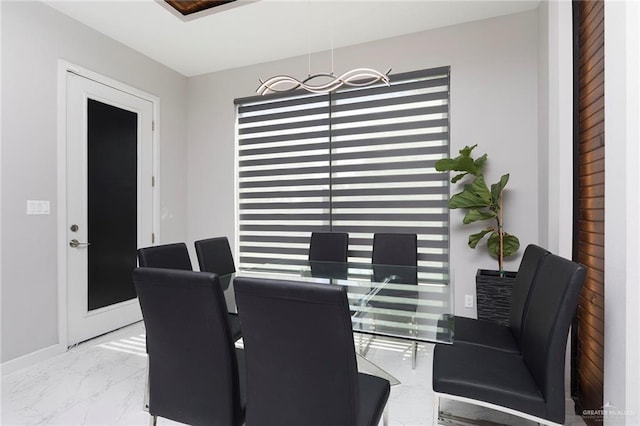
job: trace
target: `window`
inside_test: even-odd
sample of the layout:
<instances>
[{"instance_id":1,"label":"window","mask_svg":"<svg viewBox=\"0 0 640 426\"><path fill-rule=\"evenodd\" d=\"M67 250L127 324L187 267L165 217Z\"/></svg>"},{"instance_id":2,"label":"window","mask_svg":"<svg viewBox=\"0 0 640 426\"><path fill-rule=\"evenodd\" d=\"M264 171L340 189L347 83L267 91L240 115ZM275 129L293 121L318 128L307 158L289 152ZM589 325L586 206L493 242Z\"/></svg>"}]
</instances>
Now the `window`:
<instances>
[{"instance_id":1,"label":"window","mask_svg":"<svg viewBox=\"0 0 640 426\"><path fill-rule=\"evenodd\" d=\"M306 260L310 234L314 231L349 232L349 261L370 262L373 233L379 232L409 232L418 234L420 275L434 279L442 278L448 271L448 174L435 171L434 163L449 153L449 66L391 76L391 84L348 89L327 95L292 93L285 96L255 97L237 100L239 251L239 267L244 268L282 258Z\"/></svg>"}]
</instances>

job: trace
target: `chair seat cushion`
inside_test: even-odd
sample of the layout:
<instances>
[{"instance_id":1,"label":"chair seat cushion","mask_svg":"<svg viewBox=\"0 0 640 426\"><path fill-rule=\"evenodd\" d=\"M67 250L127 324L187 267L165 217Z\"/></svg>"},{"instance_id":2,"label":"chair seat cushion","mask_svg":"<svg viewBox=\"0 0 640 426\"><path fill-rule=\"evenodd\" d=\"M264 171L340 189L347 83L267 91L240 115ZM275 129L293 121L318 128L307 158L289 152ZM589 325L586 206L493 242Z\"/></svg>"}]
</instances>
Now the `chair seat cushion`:
<instances>
[{"instance_id":1,"label":"chair seat cushion","mask_svg":"<svg viewBox=\"0 0 640 426\"><path fill-rule=\"evenodd\" d=\"M390 382L379 377L363 373L358 373L359 387L359 401L358 426L374 426L378 424L381 417L390 394Z\"/></svg>"},{"instance_id":2,"label":"chair seat cushion","mask_svg":"<svg viewBox=\"0 0 640 426\"><path fill-rule=\"evenodd\" d=\"M491 348L510 353L519 354L520 348L509 327L490 322L463 317L456 316L454 319L454 342L457 344L469 344Z\"/></svg>"},{"instance_id":3,"label":"chair seat cushion","mask_svg":"<svg viewBox=\"0 0 640 426\"><path fill-rule=\"evenodd\" d=\"M544 398L521 356L514 354L479 346L469 345L444 345L440 344L435 346L433 364L433 388L434 392L469 398L509 408L543 418L547 415Z\"/></svg>"}]
</instances>

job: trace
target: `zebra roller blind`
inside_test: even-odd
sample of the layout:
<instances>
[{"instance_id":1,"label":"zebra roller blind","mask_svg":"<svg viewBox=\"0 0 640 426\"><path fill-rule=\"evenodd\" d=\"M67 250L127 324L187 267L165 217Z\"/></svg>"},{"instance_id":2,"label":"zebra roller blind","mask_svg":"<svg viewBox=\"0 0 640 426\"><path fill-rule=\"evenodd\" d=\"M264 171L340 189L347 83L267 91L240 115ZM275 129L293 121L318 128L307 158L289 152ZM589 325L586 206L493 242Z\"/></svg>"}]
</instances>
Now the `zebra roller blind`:
<instances>
[{"instance_id":1,"label":"zebra roller blind","mask_svg":"<svg viewBox=\"0 0 640 426\"><path fill-rule=\"evenodd\" d=\"M422 276L438 279L448 272L448 174L435 171L434 164L439 159L449 155L449 66L391 76L391 84L343 90L327 95L296 93L287 96L255 97L237 100L239 267L246 268L276 259L306 260L308 253L309 238L312 231L349 232L349 261L370 262L373 234L377 232L418 233L420 272Z\"/></svg>"}]
</instances>

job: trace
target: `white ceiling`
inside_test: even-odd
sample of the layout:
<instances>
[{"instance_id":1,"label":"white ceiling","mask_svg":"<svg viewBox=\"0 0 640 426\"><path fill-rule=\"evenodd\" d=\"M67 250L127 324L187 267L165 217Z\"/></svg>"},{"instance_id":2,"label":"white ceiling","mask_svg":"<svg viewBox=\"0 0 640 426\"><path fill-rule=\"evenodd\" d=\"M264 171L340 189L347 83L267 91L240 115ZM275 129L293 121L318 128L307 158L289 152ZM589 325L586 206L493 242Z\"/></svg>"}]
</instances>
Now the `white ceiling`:
<instances>
[{"instance_id":1,"label":"white ceiling","mask_svg":"<svg viewBox=\"0 0 640 426\"><path fill-rule=\"evenodd\" d=\"M540 0L463 1L457 0L434 1L428 0L399 1L361 0L337 1L311 0L242 0L202 13L196 19L184 20L173 13L159 0L101 0L67 1L51 0L44 2L56 9L186 76L191 76L327 50L355 44L402 35L455 24L515 13L536 8Z\"/></svg>"}]
</instances>

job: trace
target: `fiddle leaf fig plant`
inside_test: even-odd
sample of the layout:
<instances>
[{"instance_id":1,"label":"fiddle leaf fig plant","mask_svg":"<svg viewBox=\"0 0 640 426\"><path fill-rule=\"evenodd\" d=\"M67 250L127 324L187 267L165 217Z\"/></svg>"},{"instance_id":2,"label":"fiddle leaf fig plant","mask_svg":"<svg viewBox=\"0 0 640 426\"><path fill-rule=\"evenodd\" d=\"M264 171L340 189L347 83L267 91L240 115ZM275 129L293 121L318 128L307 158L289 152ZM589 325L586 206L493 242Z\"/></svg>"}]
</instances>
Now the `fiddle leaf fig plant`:
<instances>
[{"instance_id":1,"label":"fiddle leaf fig plant","mask_svg":"<svg viewBox=\"0 0 640 426\"><path fill-rule=\"evenodd\" d=\"M504 258L514 255L518 251L520 244L518 238L504 231L502 208L502 192L509 180L509 174L502 175L498 182L488 187L483 176L483 169L488 157L486 153L475 159L471 155L477 145L463 147L456 158L445 158L437 161L435 165L436 170L443 172L459 172L450 179L453 184L460 182L463 178L468 177L462 191L451 196L448 204L450 209L467 209L463 220L464 224L493 220L494 224L487 226L480 231L469 236L468 246L475 249L482 240L487 236L487 247L490 254L498 260L500 275L504 277Z\"/></svg>"}]
</instances>

